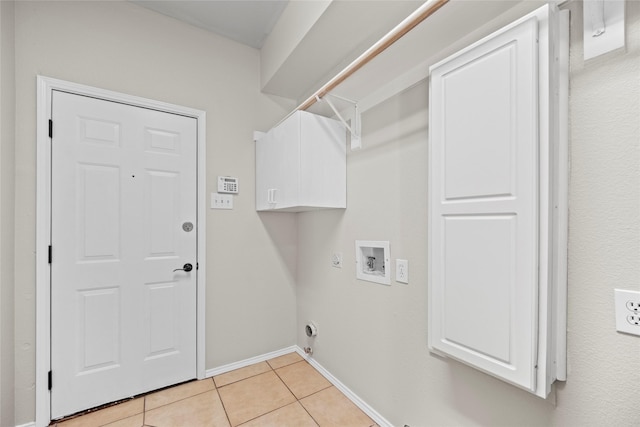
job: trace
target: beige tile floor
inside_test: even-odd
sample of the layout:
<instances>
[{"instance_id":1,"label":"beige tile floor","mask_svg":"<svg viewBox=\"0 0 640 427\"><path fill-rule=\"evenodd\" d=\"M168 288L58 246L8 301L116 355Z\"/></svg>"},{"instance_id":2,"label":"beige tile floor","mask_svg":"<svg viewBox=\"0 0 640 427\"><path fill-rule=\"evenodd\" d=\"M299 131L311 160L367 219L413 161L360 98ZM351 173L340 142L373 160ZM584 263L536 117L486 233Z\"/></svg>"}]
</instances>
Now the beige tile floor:
<instances>
[{"instance_id":1,"label":"beige tile floor","mask_svg":"<svg viewBox=\"0 0 640 427\"><path fill-rule=\"evenodd\" d=\"M50 424L57 427L91 427L95 426L124 427L198 427L202 426L221 427L298 427L315 426L366 427L375 426L374 422L310 365L298 353L291 353L200 381L194 381L140 397L84 415Z\"/></svg>"}]
</instances>

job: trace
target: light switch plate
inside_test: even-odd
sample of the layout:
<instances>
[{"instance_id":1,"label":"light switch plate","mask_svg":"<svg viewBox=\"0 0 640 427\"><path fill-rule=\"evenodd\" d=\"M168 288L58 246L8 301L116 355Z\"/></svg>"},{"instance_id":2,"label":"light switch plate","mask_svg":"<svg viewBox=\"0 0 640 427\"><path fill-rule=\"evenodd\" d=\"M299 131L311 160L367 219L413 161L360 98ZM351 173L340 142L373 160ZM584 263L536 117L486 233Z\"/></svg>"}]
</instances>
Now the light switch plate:
<instances>
[{"instance_id":1,"label":"light switch plate","mask_svg":"<svg viewBox=\"0 0 640 427\"><path fill-rule=\"evenodd\" d=\"M332 254L331 263L333 267L338 268L342 268L343 258L343 257L342 253L337 252Z\"/></svg>"},{"instance_id":2,"label":"light switch plate","mask_svg":"<svg viewBox=\"0 0 640 427\"><path fill-rule=\"evenodd\" d=\"M228 210L233 209L233 196L229 194L211 193L211 209L224 209Z\"/></svg>"}]
</instances>

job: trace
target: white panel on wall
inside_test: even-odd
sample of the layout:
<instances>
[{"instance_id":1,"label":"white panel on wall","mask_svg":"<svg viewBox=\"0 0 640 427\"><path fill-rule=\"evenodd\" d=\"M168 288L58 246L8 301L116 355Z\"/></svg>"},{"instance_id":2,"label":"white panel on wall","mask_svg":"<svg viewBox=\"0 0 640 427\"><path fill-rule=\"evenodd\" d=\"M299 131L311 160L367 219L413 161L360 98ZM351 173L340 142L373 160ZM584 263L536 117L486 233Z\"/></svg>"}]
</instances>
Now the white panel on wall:
<instances>
[{"instance_id":1,"label":"white panel on wall","mask_svg":"<svg viewBox=\"0 0 640 427\"><path fill-rule=\"evenodd\" d=\"M550 114L549 97L540 95L552 77L545 67L549 60L539 60L540 55L549 55L547 47L539 48L539 39L549 40L550 6L546 6L431 67L430 72L429 243L429 346L433 351L452 357L545 398L555 377L555 363L546 364L547 356L538 351L555 352L555 347L548 342L554 323L538 322L550 312L549 302L538 295L550 295L547 278L538 272L547 267L553 249L542 244L554 241L545 237L551 228L547 200L551 195L544 184L549 182L550 163L549 137L544 135L548 120L541 120L539 114Z\"/></svg>"}]
</instances>

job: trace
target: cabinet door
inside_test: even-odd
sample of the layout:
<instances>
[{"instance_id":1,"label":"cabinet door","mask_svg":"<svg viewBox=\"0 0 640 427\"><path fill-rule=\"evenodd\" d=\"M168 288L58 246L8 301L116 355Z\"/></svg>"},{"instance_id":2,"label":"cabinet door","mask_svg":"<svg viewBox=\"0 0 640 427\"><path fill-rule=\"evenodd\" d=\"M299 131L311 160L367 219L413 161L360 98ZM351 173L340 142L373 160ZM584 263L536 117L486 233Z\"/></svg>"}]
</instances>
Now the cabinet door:
<instances>
[{"instance_id":1,"label":"cabinet door","mask_svg":"<svg viewBox=\"0 0 640 427\"><path fill-rule=\"evenodd\" d=\"M297 205L298 189L300 130L300 121L298 112L267 132L261 139L256 142L256 207L257 211L276 209L281 209Z\"/></svg>"},{"instance_id":2,"label":"cabinet door","mask_svg":"<svg viewBox=\"0 0 640 427\"><path fill-rule=\"evenodd\" d=\"M429 344L431 348L531 391L536 387L538 259L538 77L537 19L533 17L497 33L431 68L430 103L429 264Z\"/></svg>"}]
</instances>

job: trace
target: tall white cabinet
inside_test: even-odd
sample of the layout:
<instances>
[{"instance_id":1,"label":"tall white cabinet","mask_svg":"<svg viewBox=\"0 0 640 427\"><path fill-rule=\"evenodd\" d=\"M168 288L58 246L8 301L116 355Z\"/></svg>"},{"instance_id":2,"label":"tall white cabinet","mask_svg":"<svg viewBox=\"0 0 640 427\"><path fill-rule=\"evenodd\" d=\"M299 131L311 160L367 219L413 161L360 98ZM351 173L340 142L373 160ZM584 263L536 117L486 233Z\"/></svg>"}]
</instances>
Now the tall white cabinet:
<instances>
[{"instance_id":1,"label":"tall white cabinet","mask_svg":"<svg viewBox=\"0 0 640 427\"><path fill-rule=\"evenodd\" d=\"M542 8L433 66L430 71L429 182L429 346L432 351L461 361L542 397L546 397L555 379L565 379L566 211L566 142L563 137L562 108L566 97L564 44L569 20L550 4Z\"/></svg>"},{"instance_id":2,"label":"tall white cabinet","mask_svg":"<svg viewBox=\"0 0 640 427\"><path fill-rule=\"evenodd\" d=\"M273 210L277 211L294 212L327 208L346 208L346 130L343 124L339 121L303 111L297 111L256 140L256 210L261 211Z\"/></svg>"}]
</instances>

